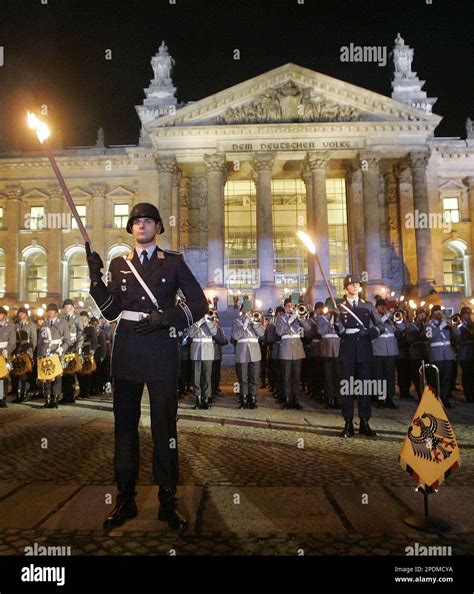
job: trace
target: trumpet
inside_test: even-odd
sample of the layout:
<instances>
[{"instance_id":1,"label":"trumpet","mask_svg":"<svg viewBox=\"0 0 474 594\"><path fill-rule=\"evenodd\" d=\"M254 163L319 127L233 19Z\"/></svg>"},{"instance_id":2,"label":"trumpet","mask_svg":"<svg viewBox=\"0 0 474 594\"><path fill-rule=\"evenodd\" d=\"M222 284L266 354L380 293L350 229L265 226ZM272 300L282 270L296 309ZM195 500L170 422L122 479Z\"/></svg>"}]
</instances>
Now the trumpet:
<instances>
[{"instance_id":1,"label":"trumpet","mask_svg":"<svg viewBox=\"0 0 474 594\"><path fill-rule=\"evenodd\" d=\"M206 320L209 321L216 322L219 320L219 316L217 311L213 309L210 309L208 313L207 315L206 313Z\"/></svg>"},{"instance_id":2,"label":"trumpet","mask_svg":"<svg viewBox=\"0 0 474 594\"><path fill-rule=\"evenodd\" d=\"M460 314L456 313L451 316L449 320L450 325L451 325L455 327L459 326L463 323L463 319L462 321Z\"/></svg>"},{"instance_id":3,"label":"trumpet","mask_svg":"<svg viewBox=\"0 0 474 594\"><path fill-rule=\"evenodd\" d=\"M392 315L392 321L398 323L405 321L406 321L407 317L407 313L402 310L396 310Z\"/></svg>"},{"instance_id":4,"label":"trumpet","mask_svg":"<svg viewBox=\"0 0 474 594\"><path fill-rule=\"evenodd\" d=\"M306 303L299 303L296 307L296 311L299 317L308 317L310 312L309 307Z\"/></svg>"},{"instance_id":5,"label":"trumpet","mask_svg":"<svg viewBox=\"0 0 474 594\"><path fill-rule=\"evenodd\" d=\"M256 324L261 324L263 321L264 316L263 316L262 312L258 311L254 311L251 315L251 321Z\"/></svg>"}]
</instances>

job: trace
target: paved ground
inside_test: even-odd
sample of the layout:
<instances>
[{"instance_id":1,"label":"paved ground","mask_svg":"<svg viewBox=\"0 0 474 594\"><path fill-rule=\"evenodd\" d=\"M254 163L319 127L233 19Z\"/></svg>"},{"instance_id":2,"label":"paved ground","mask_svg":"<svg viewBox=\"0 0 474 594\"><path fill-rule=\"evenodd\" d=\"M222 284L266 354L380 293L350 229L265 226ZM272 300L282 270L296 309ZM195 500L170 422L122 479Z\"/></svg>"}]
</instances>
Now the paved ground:
<instances>
[{"instance_id":1,"label":"paved ground","mask_svg":"<svg viewBox=\"0 0 474 594\"><path fill-rule=\"evenodd\" d=\"M190 530L178 537L157 519L156 488L151 482L151 437L147 396L143 400L140 482L138 488L139 517L104 537L101 528L102 519L111 508L106 498L116 492L112 482L113 434L112 402L107 396L52 410L42 410L38 400L0 410L0 430L2 461L0 468L0 554L24 554L25 545L69 546L73 555L147 554L236 555L405 554L405 547L418 543L451 546L453 555L474 553L474 406L462 402L460 393L455 401L456 406L449 414L461 448L462 466L431 499L432 513L450 521L453 529L442 537L424 535L410 529L402 522L405 516L422 509L422 497L414 491L415 483L397 464L397 455L417 403L403 400L399 411L375 409L372 425L380 436L375 440L359 437L349 440L340 439L341 416L303 398L304 411L282 411L268 392L262 389L257 410L239 410L232 389L233 374L224 373L224 395L210 411L195 411L190 397L180 401L179 426L181 474L180 507L190 519Z\"/></svg>"}]
</instances>

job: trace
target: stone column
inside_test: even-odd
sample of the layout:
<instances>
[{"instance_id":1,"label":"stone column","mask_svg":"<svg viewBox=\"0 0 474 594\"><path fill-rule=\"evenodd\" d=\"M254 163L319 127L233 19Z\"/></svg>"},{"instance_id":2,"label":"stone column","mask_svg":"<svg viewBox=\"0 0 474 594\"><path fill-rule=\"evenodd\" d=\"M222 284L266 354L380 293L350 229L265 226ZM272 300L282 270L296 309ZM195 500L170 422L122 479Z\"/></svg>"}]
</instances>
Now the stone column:
<instances>
[{"instance_id":1,"label":"stone column","mask_svg":"<svg viewBox=\"0 0 474 594\"><path fill-rule=\"evenodd\" d=\"M413 189L411 172L406 163L402 161L394 169L398 184L400 226L403 261L403 291L411 294L411 286L416 284L417 274L415 230L412 225L407 224L408 218L413 216Z\"/></svg>"},{"instance_id":2,"label":"stone column","mask_svg":"<svg viewBox=\"0 0 474 594\"><path fill-rule=\"evenodd\" d=\"M468 187L469 217L470 223L470 248L468 254L469 265L467 266L469 273L469 281L466 277L466 292L468 295L472 294L474 289L473 285L474 273L474 176L469 176L465 181Z\"/></svg>"},{"instance_id":3,"label":"stone column","mask_svg":"<svg viewBox=\"0 0 474 594\"><path fill-rule=\"evenodd\" d=\"M382 277L382 262L378 197L379 191L379 157L370 152L360 153L361 166L363 182L363 191L365 230L365 271L367 275L366 295L370 299L384 288Z\"/></svg>"},{"instance_id":4,"label":"stone column","mask_svg":"<svg viewBox=\"0 0 474 594\"><path fill-rule=\"evenodd\" d=\"M348 192L348 221L351 259L351 272L360 275L364 268L365 256L365 231L364 220L363 197L362 174L358 161L347 163L346 172L346 176Z\"/></svg>"},{"instance_id":5,"label":"stone column","mask_svg":"<svg viewBox=\"0 0 474 594\"><path fill-rule=\"evenodd\" d=\"M419 296L424 296L428 294L434 283L431 229L418 226L415 229L416 252L417 260L418 292ZM409 154L409 160L413 178L413 190L414 208L420 215L425 213L429 221L429 202L426 170L430 156L430 152L415 152Z\"/></svg>"},{"instance_id":6,"label":"stone column","mask_svg":"<svg viewBox=\"0 0 474 594\"><path fill-rule=\"evenodd\" d=\"M158 207L164 226L164 233L158 236L158 244L163 249L171 249L173 232L171 228L176 219L176 213L173 213L172 206L172 189L173 177L177 171L177 164L174 156L161 156L157 155L155 158L156 167L158 172Z\"/></svg>"},{"instance_id":7,"label":"stone column","mask_svg":"<svg viewBox=\"0 0 474 594\"><path fill-rule=\"evenodd\" d=\"M331 289L336 292L330 280L330 262L329 239L328 210L327 203L326 180L326 173L330 158L327 151L307 153L312 176L313 202L313 234L312 238L314 242L321 266L328 280L331 284ZM315 282L313 286L313 299L316 301L324 301L329 296L328 291L319 267L315 261Z\"/></svg>"},{"instance_id":8,"label":"stone column","mask_svg":"<svg viewBox=\"0 0 474 594\"><path fill-rule=\"evenodd\" d=\"M312 238L314 238L314 205L312 183L312 173L308 163L306 163L303 168L301 176L304 182L306 190L306 218L307 222L306 229L307 234ZM315 301L315 285L317 273L316 268L317 266L315 256L309 252L307 253L308 275L308 284L305 296L305 301L313 306Z\"/></svg>"},{"instance_id":9,"label":"stone column","mask_svg":"<svg viewBox=\"0 0 474 594\"><path fill-rule=\"evenodd\" d=\"M56 227L47 230L48 262L47 294L49 299L61 306L63 297L62 292L63 283L62 282L62 268L63 253L62 230ZM52 221L57 219L61 221L62 217L63 202L64 200L62 191L58 186L48 188L50 196L48 200L47 214L50 215L48 219ZM51 216L54 212L54 217Z\"/></svg>"},{"instance_id":10,"label":"stone column","mask_svg":"<svg viewBox=\"0 0 474 594\"><path fill-rule=\"evenodd\" d=\"M221 153L203 155L207 173L207 185L208 191L207 195L208 241L208 263L207 296L211 298L215 295L219 297L218 309L227 309L227 291L225 283L224 267L225 263L224 258L224 190L227 171L225 154Z\"/></svg>"},{"instance_id":11,"label":"stone column","mask_svg":"<svg viewBox=\"0 0 474 594\"><path fill-rule=\"evenodd\" d=\"M266 311L270 307L274 308L281 302L275 282L274 267L274 261L272 203L272 194L271 189L272 169L274 161L274 153L258 153L254 161L254 169L257 173L256 186L256 220L257 242L257 263L260 282L256 292L256 298L262 301L262 310Z\"/></svg>"},{"instance_id":12,"label":"stone column","mask_svg":"<svg viewBox=\"0 0 474 594\"><path fill-rule=\"evenodd\" d=\"M5 301L16 301L20 299L19 276L19 262L20 256L19 245L20 229L24 227L24 223L21 220L21 196L23 191L20 185L11 185L6 188L8 199L6 204L5 221L8 237L5 250L6 258L6 272Z\"/></svg>"},{"instance_id":13,"label":"stone column","mask_svg":"<svg viewBox=\"0 0 474 594\"><path fill-rule=\"evenodd\" d=\"M178 167L172 179L172 221L174 224L170 226L171 232L171 240L172 248L175 252L180 250L180 235L181 217L179 201L179 192L181 171Z\"/></svg>"},{"instance_id":14,"label":"stone column","mask_svg":"<svg viewBox=\"0 0 474 594\"><path fill-rule=\"evenodd\" d=\"M92 222L93 226L90 232L91 238L93 245L93 249L100 254L104 262L106 261L105 246L105 237L104 233L105 223L105 209L107 186L104 184L91 184L92 197L91 212L87 212L87 221Z\"/></svg>"}]
</instances>

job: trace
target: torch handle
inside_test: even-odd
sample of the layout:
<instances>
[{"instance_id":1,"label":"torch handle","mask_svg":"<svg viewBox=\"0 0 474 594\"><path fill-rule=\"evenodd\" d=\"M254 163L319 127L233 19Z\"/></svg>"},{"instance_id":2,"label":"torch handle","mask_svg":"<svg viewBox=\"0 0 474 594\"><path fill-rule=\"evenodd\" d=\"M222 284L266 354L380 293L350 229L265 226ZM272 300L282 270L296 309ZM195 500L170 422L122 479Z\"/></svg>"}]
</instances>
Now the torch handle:
<instances>
[{"instance_id":1,"label":"torch handle","mask_svg":"<svg viewBox=\"0 0 474 594\"><path fill-rule=\"evenodd\" d=\"M333 293L325 273L320 261L318 254L315 251L314 255L323 278L330 296L333 302L333 306L336 307L336 301Z\"/></svg>"},{"instance_id":2,"label":"torch handle","mask_svg":"<svg viewBox=\"0 0 474 594\"><path fill-rule=\"evenodd\" d=\"M47 139L43 144L44 151L48 158L59 183L64 195L78 226L80 232L85 242L91 243L91 241L73 201L64 179L53 155ZM91 252L92 250L92 244L91 246Z\"/></svg>"}]
</instances>

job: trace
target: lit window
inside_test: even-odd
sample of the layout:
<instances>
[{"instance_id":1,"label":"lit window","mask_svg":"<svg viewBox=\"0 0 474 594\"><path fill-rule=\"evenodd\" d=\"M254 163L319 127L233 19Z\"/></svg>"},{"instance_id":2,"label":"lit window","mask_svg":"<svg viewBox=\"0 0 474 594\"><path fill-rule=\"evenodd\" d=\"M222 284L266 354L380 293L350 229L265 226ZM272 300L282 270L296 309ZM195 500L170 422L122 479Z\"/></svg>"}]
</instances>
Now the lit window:
<instances>
[{"instance_id":1,"label":"lit window","mask_svg":"<svg viewBox=\"0 0 474 594\"><path fill-rule=\"evenodd\" d=\"M114 228L125 228L129 217L129 208L128 204L114 204Z\"/></svg>"},{"instance_id":2,"label":"lit window","mask_svg":"<svg viewBox=\"0 0 474 594\"><path fill-rule=\"evenodd\" d=\"M445 221L449 221L453 223L458 223L460 219L459 214L459 201L458 197L447 197L443 199L443 212Z\"/></svg>"},{"instance_id":3,"label":"lit window","mask_svg":"<svg viewBox=\"0 0 474 594\"><path fill-rule=\"evenodd\" d=\"M39 250L35 252L31 253L26 262L26 297L28 302L36 301L47 296L47 258L45 254Z\"/></svg>"},{"instance_id":4,"label":"lit window","mask_svg":"<svg viewBox=\"0 0 474 594\"><path fill-rule=\"evenodd\" d=\"M76 208L83 224L85 227L86 225L86 206L84 205L77 205ZM72 229L78 229L78 226L76 221L74 217L72 217Z\"/></svg>"},{"instance_id":5,"label":"lit window","mask_svg":"<svg viewBox=\"0 0 474 594\"><path fill-rule=\"evenodd\" d=\"M36 207L31 207L30 214L29 228L32 230L40 230L44 228L45 208L41 206L36 208Z\"/></svg>"}]
</instances>

